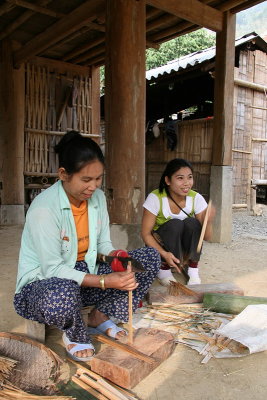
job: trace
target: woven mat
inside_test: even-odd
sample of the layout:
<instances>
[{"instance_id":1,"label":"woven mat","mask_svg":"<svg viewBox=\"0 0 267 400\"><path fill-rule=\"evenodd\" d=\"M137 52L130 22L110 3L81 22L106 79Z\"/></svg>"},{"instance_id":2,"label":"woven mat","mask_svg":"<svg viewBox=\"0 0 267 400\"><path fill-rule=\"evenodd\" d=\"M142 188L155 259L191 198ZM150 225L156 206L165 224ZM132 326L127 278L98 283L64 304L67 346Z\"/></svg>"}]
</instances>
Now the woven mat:
<instances>
[{"instance_id":1,"label":"woven mat","mask_svg":"<svg viewBox=\"0 0 267 400\"><path fill-rule=\"evenodd\" d=\"M18 361L17 365L12 372L9 378L10 382L22 390L35 394L45 394L49 395L54 393L55 384L58 380L60 373L60 365L64 362L51 350L42 344L27 337L5 332L0 332L0 355L5 356Z\"/></svg>"}]
</instances>

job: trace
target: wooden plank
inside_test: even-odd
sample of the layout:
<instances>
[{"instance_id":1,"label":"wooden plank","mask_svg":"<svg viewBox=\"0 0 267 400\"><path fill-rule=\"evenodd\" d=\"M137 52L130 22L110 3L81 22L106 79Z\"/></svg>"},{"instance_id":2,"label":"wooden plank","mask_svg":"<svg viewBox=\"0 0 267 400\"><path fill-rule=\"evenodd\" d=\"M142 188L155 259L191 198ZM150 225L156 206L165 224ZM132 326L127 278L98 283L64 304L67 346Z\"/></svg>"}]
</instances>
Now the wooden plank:
<instances>
[{"instance_id":1,"label":"wooden plank","mask_svg":"<svg viewBox=\"0 0 267 400\"><path fill-rule=\"evenodd\" d=\"M0 36L0 40L4 39L3 38L8 36L18 28L20 26L35 14L33 13L35 12L28 10L23 13L17 18L6 26L3 32L1 32ZM37 4L41 6L44 6L50 2L52 1L50 0L40 0L42 1L37 1ZM0 10L0 14L1 16L1 12Z\"/></svg>"},{"instance_id":2,"label":"wooden plank","mask_svg":"<svg viewBox=\"0 0 267 400\"><path fill-rule=\"evenodd\" d=\"M38 54L60 40L79 29L96 18L98 14L102 14L104 7L104 2L102 1L93 2L89 0L84 2L72 12L62 19L48 28L48 29L38 35L14 53L14 65L17 67L24 62L35 55Z\"/></svg>"},{"instance_id":3,"label":"wooden plank","mask_svg":"<svg viewBox=\"0 0 267 400\"><path fill-rule=\"evenodd\" d=\"M146 2L152 6L174 15L182 19L184 19L200 26L205 27L214 31L218 32L222 31L223 27L223 13L215 9L196 0L168 0L168 2L165 0L149 0Z\"/></svg>"},{"instance_id":4,"label":"wooden plank","mask_svg":"<svg viewBox=\"0 0 267 400\"><path fill-rule=\"evenodd\" d=\"M171 355L175 347L174 339L172 334L160 330L152 329L146 329L142 328L135 331L133 346L137 350L157 359L157 361L153 364L149 364L143 361L135 359L131 355L109 346L100 351L90 362L92 371L95 372L122 387L128 389L132 388L136 385L149 374L163 361Z\"/></svg>"},{"instance_id":5,"label":"wooden plank","mask_svg":"<svg viewBox=\"0 0 267 400\"><path fill-rule=\"evenodd\" d=\"M55 18L61 18L65 16L65 14L59 13L39 5L33 4L27 1L23 0L5 0L8 2L15 5L31 10L38 13L51 16Z\"/></svg>"},{"instance_id":6,"label":"wooden plank","mask_svg":"<svg viewBox=\"0 0 267 400\"><path fill-rule=\"evenodd\" d=\"M168 288L161 286L156 286L149 289L148 296L148 302L151 304L159 303L168 304L181 304L202 303L205 293L220 293L238 295L243 296L244 294L243 290L235 284L231 283L216 283L214 284L205 284L187 285L186 287L196 292L197 296L186 296L185 294L181 294L178 296L172 296L168 294Z\"/></svg>"},{"instance_id":7,"label":"wooden plank","mask_svg":"<svg viewBox=\"0 0 267 400\"><path fill-rule=\"evenodd\" d=\"M85 76L89 76L90 70L88 67L79 65L75 65L70 63L58 60L49 59L44 57L37 57L37 56L31 58L30 63L37 66L42 66L48 68L52 70L56 69L59 72L65 73L68 72Z\"/></svg>"}]
</instances>

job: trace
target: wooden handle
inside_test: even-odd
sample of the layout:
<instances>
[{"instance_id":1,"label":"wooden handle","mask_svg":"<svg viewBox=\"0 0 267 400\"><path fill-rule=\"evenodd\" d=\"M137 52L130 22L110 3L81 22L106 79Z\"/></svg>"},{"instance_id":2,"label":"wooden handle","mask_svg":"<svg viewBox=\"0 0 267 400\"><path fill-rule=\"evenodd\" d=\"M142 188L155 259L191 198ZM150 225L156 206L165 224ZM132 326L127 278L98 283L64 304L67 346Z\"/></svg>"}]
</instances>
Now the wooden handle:
<instances>
[{"instance_id":1,"label":"wooden handle","mask_svg":"<svg viewBox=\"0 0 267 400\"><path fill-rule=\"evenodd\" d=\"M197 248L197 252L200 253L204 237L206 230L207 223L209 214L210 213L210 209L212 204L212 202L210 199L207 207L205 216L202 227L201 233L198 244Z\"/></svg>"},{"instance_id":2,"label":"wooden handle","mask_svg":"<svg viewBox=\"0 0 267 400\"><path fill-rule=\"evenodd\" d=\"M132 299L133 299L132 295L132 291L129 291L128 298L128 344L132 345L133 343L133 334L132 317L133 312L132 309Z\"/></svg>"},{"instance_id":3,"label":"wooden handle","mask_svg":"<svg viewBox=\"0 0 267 400\"><path fill-rule=\"evenodd\" d=\"M133 333L132 318L133 314L132 307L132 303L133 299L132 295L132 291L129 291L128 294L128 344L131 345L133 344ZM127 264L131 266L131 261Z\"/></svg>"}]
</instances>

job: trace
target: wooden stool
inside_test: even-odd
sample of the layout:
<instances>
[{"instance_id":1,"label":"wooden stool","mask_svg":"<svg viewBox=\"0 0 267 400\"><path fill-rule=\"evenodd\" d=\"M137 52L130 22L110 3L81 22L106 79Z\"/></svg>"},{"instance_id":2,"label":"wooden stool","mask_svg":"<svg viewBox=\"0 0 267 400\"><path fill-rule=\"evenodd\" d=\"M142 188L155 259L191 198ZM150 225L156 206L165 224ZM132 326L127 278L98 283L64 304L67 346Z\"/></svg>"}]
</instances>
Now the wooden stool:
<instances>
[{"instance_id":1,"label":"wooden stool","mask_svg":"<svg viewBox=\"0 0 267 400\"><path fill-rule=\"evenodd\" d=\"M46 325L42 323L40 323L36 321L25 319L25 332L27 336L34 340L36 340L42 343L45 343L45 335ZM88 324L88 316L94 307L95 306L88 306L81 309L81 311L82 317L87 327Z\"/></svg>"}]
</instances>

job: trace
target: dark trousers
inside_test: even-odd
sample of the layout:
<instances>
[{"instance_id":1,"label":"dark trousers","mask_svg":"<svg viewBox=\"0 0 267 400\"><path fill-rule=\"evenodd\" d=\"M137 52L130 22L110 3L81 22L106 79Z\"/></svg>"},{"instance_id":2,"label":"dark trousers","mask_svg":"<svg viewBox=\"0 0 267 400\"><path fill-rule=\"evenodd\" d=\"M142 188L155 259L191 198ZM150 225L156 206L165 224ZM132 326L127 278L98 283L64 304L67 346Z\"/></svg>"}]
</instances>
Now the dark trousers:
<instances>
[{"instance_id":1,"label":"dark trousers","mask_svg":"<svg viewBox=\"0 0 267 400\"><path fill-rule=\"evenodd\" d=\"M190 217L183 220L176 219L172 219L162 225L158 228L156 232L160 237L164 247L166 251L170 251L182 262L186 259L193 261L199 261L201 255L197 251L197 247L199 240L201 232L202 227L200 222L196 218Z\"/></svg>"},{"instance_id":2,"label":"dark trousers","mask_svg":"<svg viewBox=\"0 0 267 400\"><path fill-rule=\"evenodd\" d=\"M14 306L17 313L24 318L55 326L66 332L69 339L75 342L86 343L90 343L90 338L81 315L81 309L83 306L94 305L96 309L100 311L109 317L114 317L122 321L128 321L128 291L109 288L105 290L94 287L81 287L73 280L52 277L47 279L37 280L26 285L21 291L15 295L14 302ZM141 262L144 268L145 272L137 272L135 275L139 285L133 292L133 312L137 309L139 303L144 297L153 281L157 275L160 267L160 257L158 252L154 248L146 247L129 251L130 256ZM105 263L100 263L98 274L108 274L112 272L111 267ZM87 265L84 261L80 261L75 264L75 269L89 273Z\"/></svg>"}]
</instances>

